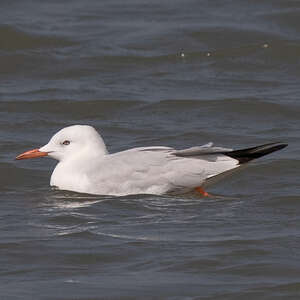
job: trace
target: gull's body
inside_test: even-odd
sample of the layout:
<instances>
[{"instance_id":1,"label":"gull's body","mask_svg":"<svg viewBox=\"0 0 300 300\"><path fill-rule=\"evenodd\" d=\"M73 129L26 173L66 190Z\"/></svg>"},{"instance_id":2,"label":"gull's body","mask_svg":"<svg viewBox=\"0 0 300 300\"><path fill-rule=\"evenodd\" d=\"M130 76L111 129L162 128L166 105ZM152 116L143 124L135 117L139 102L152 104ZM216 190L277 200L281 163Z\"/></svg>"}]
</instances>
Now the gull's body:
<instances>
[{"instance_id":1,"label":"gull's body","mask_svg":"<svg viewBox=\"0 0 300 300\"><path fill-rule=\"evenodd\" d=\"M60 189L92 194L112 195L143 194L185 193L202 186L218 175L237 168L243 163L285 147L287 145L274 143L248 149L235 151L225 148L213 147L212 143L202 146L182 150L178 150L168 147L151 147L135 148L113 154L109 154L101 137L93 127L85 125L74 125L61 130L52 137L49 143L39 149L29 151L17 157L19 159L43 156L49 156L59 161L51 176L50 185Z\"/></svg>"}]
</instances>

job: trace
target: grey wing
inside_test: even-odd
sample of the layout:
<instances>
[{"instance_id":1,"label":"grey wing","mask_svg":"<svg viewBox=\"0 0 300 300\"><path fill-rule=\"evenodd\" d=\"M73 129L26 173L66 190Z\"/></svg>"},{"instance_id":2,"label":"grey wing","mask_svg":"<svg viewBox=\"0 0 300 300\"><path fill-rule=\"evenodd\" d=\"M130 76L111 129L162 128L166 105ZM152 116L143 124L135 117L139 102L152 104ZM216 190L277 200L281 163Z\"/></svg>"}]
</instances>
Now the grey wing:
<instances>
[{"instance_id":1,"label":"grey wing","mask_svg":"<svg viewBox=\"0 0 300 300\"><path fill-rule=\"evenodd\" d=\"M201 185L215 182L222 178L221 174L228 175L231 171L236 169L239 165L239 161L225 154L230 153L232 149L221 147L217 147L213 146L213 143L209 143L202 146L198 146L186 149L173 151L172 154L176 157L181 158L186 161L190 171L187 173L187 177L191 177L190 182L196 182L192 178L195 179L195 175L198 175L199 184ZM193 164L189 163L187 162L193 161Z\"/></svg>"},{"instance_id":2,"label":"grey wing","mask_svg":"<svg viewBox=\"0 0 300 300\"><path fill-rule=\"evenodd\" d=\"M210 143L200 146L193 147L181 150L175 150L172 154L179 157L198 157L202 156L203 159L205 159L205 156L209 155L224 154L224 153L232 151L232 149L220 147L215 147L214 148L213 143L210 142Z\"/></svg>"},{"instance_id":3,"label":"grey wing","mask_svg":"<svg viewBox=\"0 0 300 300\"><path fill-rule=\"evenodd\" d=\"M215 147L210 143L202 146L181 150L177 150L167 147L152 147L136 148L113 154L108 156L101 164L101 172L97 177L97 182L102 182L103 186L107 187L109 193L114 194L122 194L124 189L126 192L137 193L141 192L150 193L160 193L188 189L202 185L205 180L209 178L236 167L238 162L222 153L232 150L230 149ZM116 188L115 182L120 183Z\"/></svg>"},{"instance_id":4,"label":"grey wing","mask_svg":"<svg viewBox=\"0 0 300 300\"><path fill-rule=\"evenodd\" d=\"M170 148L161 147L153 148L145 148L141 151L153 151L164 152L169 161L168 167L169 167L168 174L170 175L168 179L171 184L176 188L191 187L202 185L206 180L215 177L220 174L236 168L238 165L238 160L232 158L226 155L227 151L231 153L232 149L221 147L215 147L212 142L204 145L181 150L177 150Z\"/></svg>"}]
</instances>

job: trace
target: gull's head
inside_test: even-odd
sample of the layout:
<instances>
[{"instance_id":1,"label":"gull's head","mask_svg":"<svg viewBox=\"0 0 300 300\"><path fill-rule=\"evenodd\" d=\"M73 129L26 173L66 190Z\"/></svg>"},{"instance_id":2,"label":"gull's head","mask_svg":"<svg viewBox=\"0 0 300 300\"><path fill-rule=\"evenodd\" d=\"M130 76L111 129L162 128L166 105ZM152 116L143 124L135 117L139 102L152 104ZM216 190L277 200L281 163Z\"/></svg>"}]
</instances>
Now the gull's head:
<instances>
[{"instance_id":1,"label":"gull's head","mask_svg":"<svg viewBox=\"0 0 300 300\"><path fill-rule=\"evenodd\" d=\"M105 145L101 137L98 133L93 127L86 125L74 125L62 129L55 134L46 145L38 149L34 149L21 154L15 158L18 159L22 159L33 158L37 157L48 156L55 159L59 161L64 161L78 156L89 157L93 157L103 155L107 153Z\"/></svg>"}]
</instances>

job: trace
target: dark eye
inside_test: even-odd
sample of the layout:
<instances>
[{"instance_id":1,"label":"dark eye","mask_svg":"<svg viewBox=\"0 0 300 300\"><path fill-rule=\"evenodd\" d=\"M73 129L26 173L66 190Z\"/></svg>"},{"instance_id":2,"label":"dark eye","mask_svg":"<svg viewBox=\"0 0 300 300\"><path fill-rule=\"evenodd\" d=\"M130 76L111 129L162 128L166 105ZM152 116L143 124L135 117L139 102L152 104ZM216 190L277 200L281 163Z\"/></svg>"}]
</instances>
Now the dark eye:
<instances>
[{"instance_id":1,"label":"dark eye","mask_svg":"<svg viewBox=\"0 0 300 300\"><path fill-rule=\"evenodd\" d=\"M65 145L69 145L70 143L70 141L68 140L66 140L61 144Z\"/></svg>"}]
</instances>

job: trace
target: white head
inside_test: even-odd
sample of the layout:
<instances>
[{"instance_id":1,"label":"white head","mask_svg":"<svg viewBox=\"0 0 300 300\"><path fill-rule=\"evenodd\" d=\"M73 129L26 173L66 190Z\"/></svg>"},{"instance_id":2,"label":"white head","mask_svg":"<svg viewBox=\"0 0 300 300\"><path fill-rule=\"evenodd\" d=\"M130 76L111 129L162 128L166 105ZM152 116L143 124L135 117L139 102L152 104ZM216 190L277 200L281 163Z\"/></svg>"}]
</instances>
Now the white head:
<instances>
[{"instance_id":1,"label":"white head","mask_svg":"<svg viewBox=\"0 0 300 300\"><path fill-rule=\"evenodd\" d=\"M107 150L105 145L101 137L93 127L86 125L74 125L62 129L54 135L46 145L38 149L31 150L24 153L18 156L17 155L17 159L22 159L38 157L44 156L48 156L55 159L59 161L65 161L71 159L78 156L89 157L93 157L107 154Z\"/></svg>"}]
</instances>

